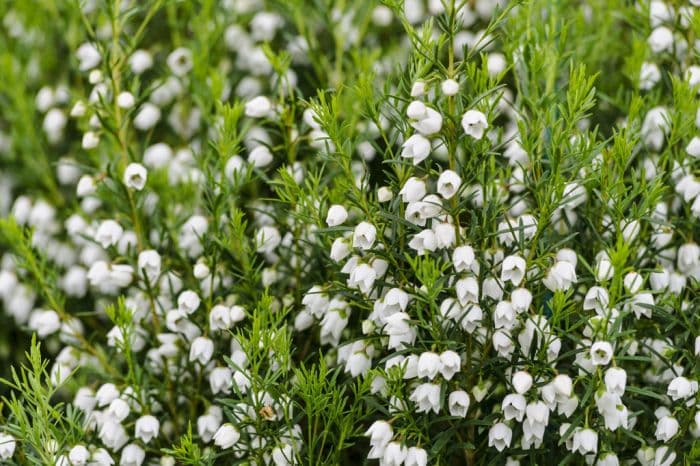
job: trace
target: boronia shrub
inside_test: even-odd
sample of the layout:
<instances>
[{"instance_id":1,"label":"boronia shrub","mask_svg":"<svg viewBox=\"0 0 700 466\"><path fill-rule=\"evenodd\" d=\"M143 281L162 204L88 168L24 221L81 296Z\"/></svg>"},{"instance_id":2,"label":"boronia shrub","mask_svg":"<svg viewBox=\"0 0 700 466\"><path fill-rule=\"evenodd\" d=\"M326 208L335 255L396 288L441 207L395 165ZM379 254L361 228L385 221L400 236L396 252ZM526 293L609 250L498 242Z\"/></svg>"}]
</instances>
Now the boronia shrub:
<instances>
[{"instance_id":1,"label":"boronia shrub","mask_svg":"<svg viewBox=\"0 0 700 466\"><path fill-rule=\"evenodd\" d=\"M666 466L700 464L700 245L700 2L695 0L532 0L508 2L503 0L29 0L0 3L0 288L3 401L0 410L0 460L11 465L103 466L180 465L549 465L562 464Z\"/></svg>"}]
</instances>

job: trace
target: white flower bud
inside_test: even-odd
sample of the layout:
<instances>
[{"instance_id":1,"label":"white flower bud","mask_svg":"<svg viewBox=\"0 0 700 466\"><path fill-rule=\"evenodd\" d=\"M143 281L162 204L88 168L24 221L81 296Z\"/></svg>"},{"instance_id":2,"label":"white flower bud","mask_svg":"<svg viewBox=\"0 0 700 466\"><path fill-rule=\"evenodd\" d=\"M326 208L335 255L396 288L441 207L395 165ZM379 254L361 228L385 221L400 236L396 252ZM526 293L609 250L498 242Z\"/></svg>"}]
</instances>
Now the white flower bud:
<instances>
[{"instance_id":1,"label":"white flower bud","mask_svg":"<svg viewBox=\"0 0 700 466\"><path fill-rule=\"evenodd\" d=\"M456 95L459 91L459 83L452 79L447 79L441 83L441 90L445 96L452 96Z\"/></svg>"},{"instance_id":2,"label":"white flower bud","mask_svg":"<svg viewBox=\"0 0 700 466\"><path fill-rule=\"evenodd\" d=\"M248 101L245 105L245 112L246 116L253 118L264 118L270 116L273 110L273 106L271 101L267 97L263 96L258 96Z\"/></svg>"},{"instance_id":3,"label":"white flower bud","mask_svg":"<svg viewBox=\"0 0 700 466\"><path fill-rule=\"evenodd\" d=\"M327 216L326 222L329 227L334 227L342 224L347 220L348 214L347 210L341 205L333 205L329 208Z\"/></svg>"},{"instance_id":4,"label":"white flower bud","mask_svg":"<svg viewBox=\"0 0 700 466\"><path fill-rule=\"evenodd\" d=\"M533 383L533 379L531 375L524 371L518 371L514 374L513 374L511 382L517 394L523 394L527 392L531 388Z\"/></svg>"},{"instance_id":5,"label":"white flower bud","mask_svg":"<svg viewBox=\"0 0 700 466\"><path fill-rule=\"evenodd\" d=\"M125 109L129 109L135 105L135 100L134 95L129 92L125 91L120 93L117 97L116 103L120 108Z\"/></svg>"},{"instance_id":6,"label":"white flower bud","mask_svg":"<svg viewBox=\"0 0 700 466\"><path fill-rule=\"evenodd\" d=\"M227 423L220 426L216 432L213 437L215 445L223 449L228 449L233 447L237 443L240 438L240 433L231 423Z\"/></svg>"}]
</instances>

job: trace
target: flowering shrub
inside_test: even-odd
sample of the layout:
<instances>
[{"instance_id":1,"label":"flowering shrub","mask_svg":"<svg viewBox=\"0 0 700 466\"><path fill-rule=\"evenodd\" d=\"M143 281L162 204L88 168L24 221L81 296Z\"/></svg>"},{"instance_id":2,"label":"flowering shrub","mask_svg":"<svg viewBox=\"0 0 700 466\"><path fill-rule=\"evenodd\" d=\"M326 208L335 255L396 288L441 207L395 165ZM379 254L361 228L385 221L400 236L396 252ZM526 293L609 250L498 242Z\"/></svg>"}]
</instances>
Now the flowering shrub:
<instances>
[{"instance_id":1,"label":"flowering shrub","mask_svg":"<svg viewBox=\"0 0 700 466\"><path fill-rule=\"evenodd\" d=\"M397 465L692 464L700 463L700 294L700 126L699 1L583 1L417 0L309 1L305 0L71 1L30 0L0 4L3 19L0 51L0 306L3 310L0 355L5 360L0 457L6 464L68 466L366 464Z\"/></svg>"}]
</instances>

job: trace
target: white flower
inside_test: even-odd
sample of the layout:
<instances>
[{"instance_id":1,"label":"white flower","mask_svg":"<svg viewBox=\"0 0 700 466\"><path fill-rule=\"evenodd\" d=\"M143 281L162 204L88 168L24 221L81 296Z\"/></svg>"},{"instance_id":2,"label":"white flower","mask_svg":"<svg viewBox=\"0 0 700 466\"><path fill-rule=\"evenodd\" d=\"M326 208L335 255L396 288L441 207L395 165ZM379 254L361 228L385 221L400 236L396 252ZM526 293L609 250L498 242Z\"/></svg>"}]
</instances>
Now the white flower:
<instances>
[{"instance_id":1,"label":"white flower","mask_svg":"<svg viewBox=\"0 0 700 466\"><path fill-rule=\"evenodd\" d=\"M347 281L349 287L355 288L359 288L362 293L367 294L371 291L374 283L377 277L376 271L368 264L362 263L353 268Z\"/></svg>"},{"instance_id":2,"label":"white flower","mask_svg":"<svg viewBox=\"0 0 700 466\"><path fill-rule=\"evenodd\" d=\"M608 342L604 341L599 341L592 344L590 351L591 361L594 366L605 365L609 364L612 358L613 354L613 349L612 345Z\"/></svg>"},{"instance_id":3,"label":"white flower","mask_svg":"<svg viewBox=\"0 0 700 466\"><path fill-rule=\"evenodd\" d=\"M333 261L337 262L341 261L348 256L351 252L350 244L348 239L343 237L338 237L333 243L331 247L330 257Z\"/></svg>"},{"instance_id":4,"label":"white flower","mask_svg":"<svg viewBox=\"0 0 700 466\"><path fill-rule=\"evenodd\" d=\"M598 449L598 434L592 429L587 428L576 431L573 436L573 450L582 455L592 454L596 454Z\"/></svg>"},{"instance_id":5,"label":"white flower","mask_svg":"<svg viewBox=\"0 0 700 466\"><path fill-rule=\"evenodd\" d=\"M453 79L446 79L441 84L441 89L444 95L448 96L452 96L456 95L459 91L459 83Z\"/></svg>"},{"instance_id":6,"label":"white flower","mask_svg":"<svg viewBox=\"0 0 700 466\"><path fill-rule=\"evenodd\" d=\"M326 222L329 227L334 227L343 224L347 220L348 214L347 210L341 205L332 205L329 209L327 215Z\"/></svg>"},{"instance_id":7,"label":"white flower","mask_svg":"<svg viewBox=\"0 0 700 466\"><path fill-rule=\"evenodd\" d=\"M5 460L9 460L13 456L16 446L16 442L14 437L8 434L4 433L0 433L0 459Z\"/></svg>"},{"instance_id":8,"label":"white flower","mask_svg":"<svg viewBox=\"0 0 700 466\"><path fill-rule=\"evenodd\" d=\"M473 273L478 273L478 264L475 259L475 254L473 248L467 245L461 246L454 249L452 256L452 261L456 272L463 272L471 269Z\"/></svg>"},{"instance_id":9,"label":"white flower","mask_svg":"<svg viewBox=\"0 0 700 466\"><path fill-rule=\"evenodd\" d=\"M242 307L244 306L231 306L231 309L229 309L229 316L231 317L231 321L235 324L244 320L245 320L246 314L245 308Z\"/></svg>"},{"instance_id":10,"label":"white flower","mask_svg":"<svg viewBox=\"0 0 700 466\"><path fill-rule=\"evenodd\" d=\"M100 427L99 434L100 439L104 445L108 448L116 451L122 448L128 440L127 434L123 426L116 421L107 419Z\"/></svg>"},{"instance_id":11,"label":"white flower","mask_svg":"<svg viewBox=\"0 0 700 466\"><path fill-rule=\"evenodd\" d=\"M420 413L433 411L435 414L439 413L440 407L440 392L441 388L439 384L428 383L424 383L417 386L410 395L409 399L417 405L416 413Z\"/></svg>"},{"instance_id":12,"label":"white flower","mask_svg":"<svg viewBox=\"0 0 700 466\"><path fill-rule=\"evenodd\" d=\"M145 443L149 443L154 438L158 437L160 426L160 421L155 417L151 415L145 415L137 419L135 425L135 436Z\"/></svg>"},{"instance_id":13,"label":"white flower","mask_svg":"<svg viewBox=\"0 0 700 466\"><path fill-rule=\"evenodd\" d=\"M450 415L458 417L466 417L468 409L470 404L470 400L468 395L466 391L461 390L457 390L450 393L448 400L448 404Z\"/></svg>"},{"instance_id":14,"label":"white flower","mask_svg":"<svg viewBox=\"0 0 700 466\"><path fill-rule=\"evenodd\" d=\"M428 139L419 134L414 134L403 143L401 155L402 157L412 159L414 165L417 165L428 157L431 151L431 144Z\"/></svg>"},{"instance_id":15,"label":"white flower","mask_svg":"<svg viewBox=\"0 0 700 466\"><path fill-rule=\"evenodd\" d=\"M440 223L434 223L432 229L435 235L436 245L437 249L442 249L451 248L455 244L456 240L456 231L455 226L451 224L446 222Z\"/></svg>"},{"instance_id":16,"label":"white flower","mask_svg":"<svg viewBox=\"0 0 700 466\"><path fill-rule=\"evenodd\" d=\"M679 428L679 423L674 417L670 416L663 416L658 422L656 427L655 436L657 440L665 442L669 442L678 432Z\"/></svg>"},{"instance_id":17,"label":"white flower","mask_svg":"<svg viewBox=\"0 0 700 466\"><path fill-rule=\"evenodd\" d=\"M470 303L478 304L479 300L479 284L476 278L471 276L458 280L455 284L455 290L458 300L463 307Z\"/></svg>"},{"instance_id":18,"label":"white flower","mask_svg":"<svg viewBox=\"0 0 700 466\"><path fill-rule=\"evenodd\" d=\"M393 437L393 430L389 422L378 420L373 423L365 433L366 436L370 437L369 444L374 447L379 446L386 446L390 442Z\"/></svg>"},{"instance_id":19,"label":"white flower","mask_svg":"<svg viewBox=\"0 0 700 466\"><path fill-rule=\"evenodd\" d=\"M642 64L639 76L639 85L640 89L645 90L649 90L655 86L661 79L661 73L658 66L654 63L644 62Z\"/></svg>"},{"instance_id":20,"label":"white flower","mask_svg":"<svg viewBox=\"0 0 700 466\"><path fill-rule=\"evenodd\" d=\"M240 438L240 433L233 425L229 423L225 423L219 427L213 437L215 445L223 449L228 449L233 447L237 443Z\"/></svg>"},{"instance_id":21,"label":"white flower","mask_svg":"<svg viewBox=\"0 0 700 466\"><path fill-rule=\"evenodd\" d=\"M486 129L489 127L486 117L482 112L475 110L469 110L462 115L461 124L465 132L465 133L477 140L482 139Z\"/></svg>"},{"instance_id":22,"label":"white flower","mask_svg":"<svg viewBox=\"0 0 700 466\"><path fill-rule=\"evenodd\" d=\"M695 158L700 158L700 137L694 136L688 144L685 149L688 154L689 155Z\"/></svg>"},{"instance_id":23,"label":"white flower","mask_svg":"<svg viewBox=\"0 0 700 466\"><path fill-rule=\"evenodd\" d=\"M492 339L492 343L494 348L498 353L501 357L510 358L515 348L513 341L508 331L504 329L500 329L493 333Z\"/></svg>"},{"instance_id":24,"label":"white flower","mask_svg":"<svg viewBox=\"0 0 700 466\"><path fill-rule=\"evenodd\" d=\"M275 226L263 226L263 227L257 231L255 241L256 239L257 251L263 253L271 253L278 247L282 239L278 229Z\"/></svg>"},{"instance_id":25,"label":"white flower","mask_svg":"<svg viewBox=\"0 0 700 466\"><path fill-rule=\"evenodd\" d=\"M671 466L675 464L675 460L677 455L674 451L669 452L669 447L664 445L659 447L658 447L654 453L654 461L653 466Z\"/></svg>"},{"instance_id":26,"label":"white flower","mask_svg":"<svg viewBox=\"0 0 700 466\"><path fill-rule=\"evenodd\" d=\"M451 170L444 170L440 175L437 184L437 191L443 198L448 199L452 198L457 192L461 184L461 179L458 174Z\"/></svg>"},{"instance_id":27,"label":"white flower","mask_svg":"<svg viewBox=\"0 0 700 466\"><path fill-rule=\"evenodd\" d=\"M296 462L292 445L288 444L284 444L283 446L279 446L275 447L272 451L272 459L275 465L276 466L289 466L297 463Z\"/></svg>"},{"instance_id":28,"label":"white flower","mask_svg":"<svg viewBox=\"0 0 700 466\"><path fill-rule=\"evenodd\" d=\"M669 123L671 118L666 108L659 106L649 110L645 116L640 130L644 143L653 151L659 151L663 145L666 135L670 129Z\"/></svg>"},{"instance_id":29,"label":"white flower","mask_svg":"<svg viewBox=\"0 0 700 466\"><path fill-rule=\"evenodd\" d=\"M345 367L345 372L350 373L352 377L357 377L360 375L364 375L371 369L372 361L367 354L366 350L354 351L348 358Z\"/></svg>"},{"instance_id":30,"label":"white flower","mask_svg":"<svg viewBox=\"0 0 700 466\"><path fill-rule=\"evenodd\" d=\"M511 445L512 435L512 431L510 427L503 423L499 422L490 428L489 433L489 437L488 444L496 449L500 452Z\"/></svg>"},{"instance_id":31,"label":"white flower","mask_svg":"<svg viewBox=\"0 0 700 466\"><path fill-rule=\"evenodd\" d=\"M511 281L516 287L520 284L526 273L526 262L522 257L515 255L511 255L506 257L503 261L501 269L501 280L504 282Z\"/></svg>"},{"instance_id":32,"label":"white flower","mask_svg":"<svg viewBox=\"0 0 700 466\"><path fill-rule=\"evenodd\" d=\"M382 203L390 201L393 197L393 194L390 188L385 186L381 186L377 191L377 198L378 202Z\"/></svg>"},{"instance_id":33,"label":"white flower","mask_svg":"<svg viewBox=\"0 0 700 466\"><path fill-rule=\"evenodd\" d=\"M606 282L612 279L614 275L614 267L610 261L604 258L597 262L594 270L597 282Z\"/></svg>"},{"instance_id":34,"label":"white flower","mask_svg":"<svg viewBox=\"0 0 700 466\"><path fill-rule=\"evenodd\" d=\"M181 77L187 74L192 69L193 63L192 53L189 49L182 47L176 49L167 56L167 64L175 76Z\"/></svg>"},{"instance_id":35,"label":"white flower","mask_svg":"<svg viewBox=\"0 0 700 466\"><path fill-rule=\"evenodd\" d=\"M106 411L110 416L118 422L122 422L123 420L127 418L130 413L130 407L127 402L120 398L115 398L109 405Z\"/></svg>"},{"instance_id":36,"label":"white flower","mask_svg":"<svg viewBox=\"0 0 700 466\"><path fill-rule=\"evenodd\" d=\"M138 163L131 163L126 167L123 180L125 185L129 188L134 189L139 191L143 189L147 181L148 173L147 169L142 165Z\"/></svg>"},{"instance_id":37,"label":"white flower","mask_svg":"<svg viewBox=\"0 0 700 466\"><path fill-rule=\"evenodd\" d=\"M124 232L123 228L114 220L104 220L99 226L95 234L95 239L103 248L107 248L111 246L116 245Z\"/></svg>"},{"instance_id":38,"label":"white flower","mask_svg":"<svg viewBox=\"0 0 700 466\"><path fill-rule=\"evenodd\" d=\"M681 399L686 399L694 395L698 390L698 381L691 381L685 377L680 376L675 378L669 383L667 391L668 396L670 396L673 401L677 401Z\"/></svg>"},{"instance_id":39,"label":"white flower","mask_svg":"<svg viewBox=\"0 0 700 466\"><path fill-rule=\"evenodd\" d=\"M269 165L274 159L273 155L268 147L262 144L260 144L251 150L248 156L247 160L253 167L258 168L263 168Z\"/></svg>"},{"instance_id":40,"label":"white flower","mask_svg":"<svg viewBox=\"0 0 700 466\"><path fill-rule=\"evenodd\" d=\"M517 420L517 422L522 422L526 412L527 402L525 398L522 394L510 394L505 396L501 404L503 413L506 420Z\"/></svg>"},{"instance_id":41,"label":"white flower","mask_svg":"<svg viewBox=\"0 0 700 466\"><path fill-rule=\"evenodd\" d=\"M418 360L417 375L422 378L426 377L431 380L435 378L441 368L441 361L440 357L437 353L431 352L423 352L420 356Z\"/></svg>"},{"instance_id":42,"label":"white flower","mask_svg":"<svg viewBox=\"0 0 700 466\"><path fill-rule=\"evenodd\" d=\"M659 26L653 30L647 40L647 42L653 53L660 53L666 51L670 51L674 42L673 32L668 28L664 26Z\"/></svg>"},{"instance_id":43,"label":"white flower","mask_svg":"<svg viewBox=\"0 0 700 466\"><path fill-rule=\"evenodd\" d=\"M514 374L513 374L511 382L517 394L523 394L527 392L532 386L533 382L533 378L528 372L524 371L518 371Z\"/></svg>"},{"instance_id":44,"label":"white flower","mask_svg":"<svg viewBox=\"0 0 700 466\"><path fill-rule=\"evenodd\" d=\"M122 451L119 466L141 466L145 459L145 451L138 445L133 443L126 446Z\"/></svg>"},{"instance_id":45,"label":"white flower","mask_svg":"<svg viewBox=\"0 0 700 466\"><path fill-rule=\"evenodd\" d=\"M595 310L598 315L603 315L609 304L609 296L606 289L598 286L592 286L587 292L584 299L583 308L585 310Z\"/></svg>"},{"instance_id":46,"label":"white flower","mask_svg":"<svg viewBox=\"0 0 700 466\"><path fill-rule=\"evenodd\" d=\"M409 447L406 458L404 464L406 466L427 466L428 459L426 450L422 448L418 447Z\"/></svg>"},{"instance_id":47,"label":"white flower","mask_svg":"<svg viewBox=\"0 0 700 466\"><path fill-rule=\"evenodd\" d=\"M402 465L406 458L408 453L407 448L400 443L395 441L387 443L381 462L383 466L398 466Z\"/></svg>"},{"instance_id":48,"label":"white flower","mask_svg":"<svg viewBox=\"0 0 700 466\"><path fill-rule=\"evenodd\" d=\"M233 323L231 319L230 309L226 306L218 304L213 306L209 314L209 326L212 331L222 330L226 330L230 328Z\"/></svg>"},{"instance_id":49,"label":"white flower","mask_svg":"<svg viewBox=\"0 0 700 466\"><path fill-rule=\"evenodd\" d=\"M574 265L569 262L558 260L548 272L546 277L542 281L547 288L552 291L562 290L567 291L577 280L577 278Z\"/></svg>"},{"instance_id":50,"label":"white flower","mask_svg":"<svg viewBox=\"0 0 700 466\"><path fill-rule=\"evenodd\" d=\"M624 395L625 390L626 386L627 374L623 368L612 367L607 369L605 373L604 380L606 387L607 391L616 395L620 396Z\"/></svg>"},{"instance_id":51,"label":"white flower","mask_svg":"<svg viewBox=\"0 0 700 466\"><path fill-rule=\"evenodd\" d=\"M160 108L150 102L146 102L141 107L141 108L134 118L133 123L135 128L141 131L147 131L154 127L161 117L161 112Z\"/></svg>"},{"instance_id":52,"label":"white flower","mask_svg":"<svg viewBox=\"0 0 700 466\"><path fill-rule=\"evenodd\" d=\"M203 442L208 443L218 431L221 424L222 417L220 412L217 413L215 410L210 410L208 413L197 418L197 431Z\"/></svg>"},{"instance_id":53,"label":"white flower","mask_svg":"<svg viewBox=\"0 0 700 466\"><path fill-rule=\"evenodd\" d=\"M494 323L494 327L498 329L503 328L510 330L515 326L516 320L516 314L510 302L506 301L501 301L497 303L493 316Z\"/></svg>"},{"instance_id":54,"label":"white flower","mask_svg":"<svg viewBox=\"0 0 700 466\"><path fill-rule=\"evenodd\" d=\"M619 459L615 453L607 452L601 454L596 462L596 466L619 466Z\"/></svg>"},{"instance_id":55,"label":"white flower","mask_svg":"<svg viewBox=\"0 0 700 466\"><path fill-rule=\"evenodd\" d=\"M94 68L100 63L101 59L101 55L99 51L96 46L92 43L83 43L77 48L76 55L79 61L79 67L80 71L88 71L93 68Z\"/></svg>"},{"instance_id":56,"label":"white flower","mask_svg":"<svg viewBox=\"0 0 700 466\"><path fill-rule=\"evenodd\" d=\"M326 313L321 320L321 325L320 334L321 344L330 344L336 347L343 331L348 324L349 311L341 309L333 309Z\"/></svg>"},{"instance_id":57,"label":"white flower","mask_svg":"<svg viewBox=\"0 0 700 466\"><path fill-rule=\"evenodd\" d=\"M417 100L410 103L407 108L407 116L411 119L415 120L419 120L427 117L428 115L426 105L422 102Z\"/></svg>"},{"instance_id":58,"label":"white flower","mask_svg":"<svg viewBox=\"0 0 700 466\"><path fill-rule=\"evenodd\" d=\"M37 333L37 336L42 339L58 331L61 327L61 321L59 316L54 310L36 310L31 313L29 321L29 328Z\"/></svg>"},{"instance_id":59,"label":"white flower","mask_svg":"<svg viewBox=\"0 0 700 466\"><path fill-rule=\"evenodd\" d=\"M530 291L524 288L517 288L511 292L510 301L514 310L518 313L526 312L529 309L532 302L532 295Z\"/></svg>"},{"instance_id":60,"label":"white flower","mask_svg":"<svg viewBox=\"0 0 700 466\"><path fill-rule=\"evenodd\" d=\"M149 52L145 50L140 49L134 51L129 58L129 64L133 73L137 75L141 74L153 66L153 60L152 56Z\"/></svg>"},{"instance_id":61,"label":"white flower","mask_svg":"<svg viewBox=\"0 0 700 466\"><path fill-rule=\"evenodd\" d=\"M245 112L246 116L254 118L261 118L268 117L272 113L273 107L272 103L267 97L263 96L258 96L248 101L245 105Z\"/></svg>"},{"instance_id":62,"label":"white flower","mask_svg":"<svg viewBox=\"0 0 700 466\"><path fill-rule=\"evenodd\" d=\"M190 362L196 361L205 366L212 358L214 350L214 343L211 339L201 336L193 340L190 348L189 357Z\"/></svg>"},{"instance_id":63,"label":"white flower","mask_svg":"<svg viewBox=\"0 0 700 466\"><path fill-rule=\"evenodd\" d=\"M439 370L442 376L447 380L451 380L456 373L460 371L461 365L461 359L457 353L451 350L446 350L440 354L440 360L441 364Z\"/></svg>"},{"instance_id":64,"label":"white flower","mask_svg":"<svg viewBox=\"0 0 700 466\"><path fill-rule=\"evenodd\" d=\"M654 305L654 298L652 294L648 292L646 292L635 294L624 306L625 311L632 311L635 315L636 318L641 318L642 315L648 318L652 318L652 308Z\"/></svg>"},{"instance_id":65,"label":"white flower","mask_svg":"<svg viewBox=\"0 0 700 466\"><path fill-rule=\"evenodd\" d=\"M411 121L411 126L422 135L427 136L433 135L441 130L443 119L439 112L422 104L425 112L419 117L415 118L415 121ZM414 160L414 164L419 163ZM410 113L409 116L411 118Z\"/></svg>"},{"instance_id":66,"label":"white flower","mask_svg":"<svg viewBox=\"0 0 700 466\"><path fill-rule=\"evenodd\" d=\"M410 92L411 97L419 97L425 94L427 90L426 82L422 81L417 81L412 85L411 94Z\"/></svg>"},{"instance_id":67,"label":"white flower","mask_svg":"<svg viewBox=\"0 0 700 466\"><path fill-rule=\"evenodd\" d=\"M410 177L404 184L402 188L399 193L401 195L403 202L416 202L421 200L426 194L426 186L424 181L419 179L415 177Z\"/></svg>"},{"instance_id":68,"label":"white flower","mask_svg":"<svg viewBox=\"0 0 700 466\"><path fill-rule=\"evenodd\" d=\"M117 97L116 102L119 107L123 109L128 109L134 106L135 102L134 95L129 92L125 91L120 93Z\"/></svg>"},{"instance_id":69,"label":"white flower","mask_svg":"<svg viewBox=\"0 0 700 466\"><path fill-rule=\"evenodd\" d=\"M371 249L376 239L376 228L371 224L367 222L362 222L356 226L353 233L353 241L352 246L365 250Z\"/></svg>"},{"instance_id":70,"label":"white flower","mask_svg":"<svg viewBox=\"0 0 700 466\"><path fill-rule=\"evenodd\" d=\"M191 290L185 290L178 295L177 303L178 309L184 311L188 314L193 314L198 308L201 302L201 299L197 293Z\"/></svg>"},{"instance_id":71,"label":"white flower","mask_svg":"<svg viewBox=\"0 0 700 466\"><path fill-rule=\"evenodd\" d=\"M682 273L691 276L693 276L700 280L700 246L693 242L689 242L684 244L678 248L677 261L678 270Z\"/></svg>"},{"instance_id":72,"label":"white flower","mask_svg":"<svg viewBox=\"0 0 700 466\"><path fill-rule=\"evenodd\" d=\"M83 197L92 195L96 192L96 188L94 180L91 176L87 175L83 175L79 180L76 189L76 193L78 197Z\"/></svg>"},{"instance_id":73,"label":"white flower","mask_svg":"<svg viewBox=\"0 0 700 466\"><path fill-rule=\"evenodd\" d=\"M557 395L564 398L568 398L572 395L573 386L572 379L568 375L564 374L559 374L553 379L552 383L554 388Z\"/></svg>"},{"instance_id":74,"label":"white flower","mask_svg":"<svg viewBox=\"0 0 700 466\"><path fill-rule=\"evenodd\" d=\"M636 294L640 289L643 283L643 279L639 273L633 271L626 274L623 280L624 288L631 294Z\"/></svg>"},{"instance_id":75,"label":"white flower","mask_svg":"<svg viewBox=\"0 0 700 466\"><path fill-rule=\"evenodd\" d=\"M97 133L93 131L86 131L83 135L82 141L81 145L83 149L88 150L93 149L98 146L100 139Z\"/></svg>"},{"instance_id":76,"label":"white flower","mask_svg":"<svg viewBox=\"0 0 700 466\"><path fill-rule=\"evenodd\" d=\"M70 462L73 466L82 466L86 465L90 457L90 453L87 448L83 445L76 445L69 451L68 458Z\"/></svg>"}]
</instances>

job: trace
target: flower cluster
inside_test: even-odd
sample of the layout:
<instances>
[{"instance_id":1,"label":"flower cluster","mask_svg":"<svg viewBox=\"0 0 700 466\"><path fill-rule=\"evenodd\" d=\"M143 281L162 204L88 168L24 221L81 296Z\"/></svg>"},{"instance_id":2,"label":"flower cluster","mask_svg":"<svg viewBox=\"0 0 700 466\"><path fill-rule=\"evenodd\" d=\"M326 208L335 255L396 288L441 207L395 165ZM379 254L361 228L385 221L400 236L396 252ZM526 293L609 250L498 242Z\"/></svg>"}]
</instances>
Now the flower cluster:
<instances>
[{"instance_id":1,"label":"flower cluster","mask_svg":"<svg viewBox=\"0 0 700 466\"><path fill-rule=\"evenodd\" d=\"M0 99L9 109L0 118L0 305L11 328L26 330L40 340L9 373L0 439L0 458L10 464L121 466L193 464L353 464L369 460L388 466L582 463L663 466L699 461L700 301L700 107L700 65L694 64L700 25L697 2L608 2L396 1L327 2L234 0L171 3L113 0L51 10L45 0L0 8L8 50L0 49L7 85L0 84ZM68 64L40 56L48 48L71 50ZM595 71L618 69L606 82ZM48 13L37 19L32 5Z\"/></svg>"}]
</instances>

